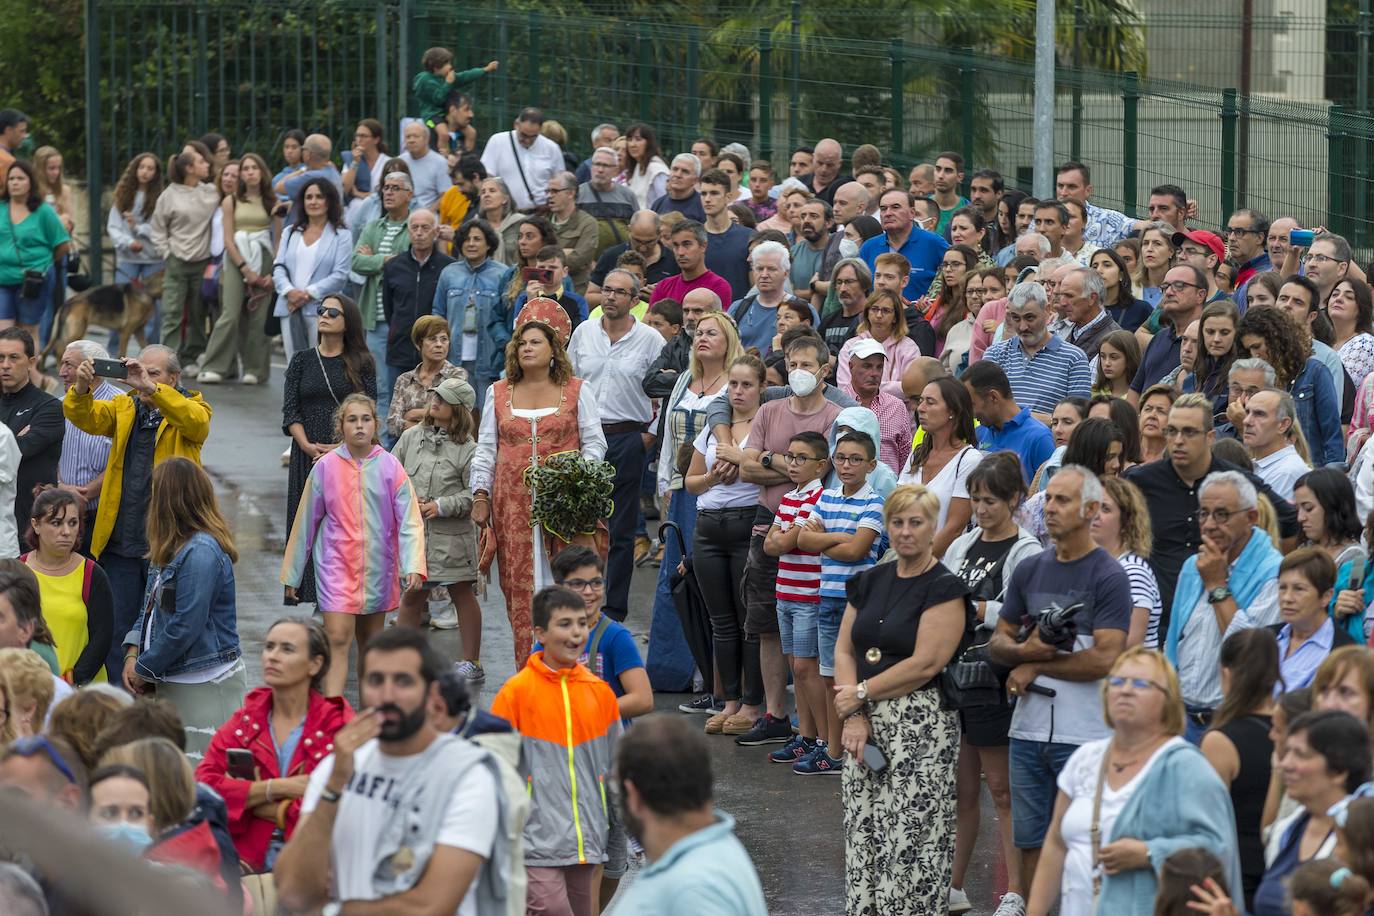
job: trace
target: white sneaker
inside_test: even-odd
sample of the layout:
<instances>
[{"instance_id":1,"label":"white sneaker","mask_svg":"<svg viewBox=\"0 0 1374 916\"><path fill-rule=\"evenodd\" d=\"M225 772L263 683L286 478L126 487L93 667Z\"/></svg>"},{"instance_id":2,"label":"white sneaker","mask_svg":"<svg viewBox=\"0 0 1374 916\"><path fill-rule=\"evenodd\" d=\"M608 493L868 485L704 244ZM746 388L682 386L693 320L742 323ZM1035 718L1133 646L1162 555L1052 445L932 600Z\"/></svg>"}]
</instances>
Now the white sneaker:
<instances>
[{"instance_id":1,"label":"white sneaker","mask_svg":"<svg viewBox=\"0 0 1374 916\"><path fill-rule=\"evenodd\" d=\"M430 617L429 626L434 629L441 630L450 630L458 628L458 614L455 606L447 594L445 590L440 590L443 594L443 601L431 601L429 605Z\"/></svg>"},{"instance_id":2,"label":"white sneaker","mask_svg":"<svg viewBox=\"0 0 1374 916\"><path fill-rule=\"evenodd\" d=\"M245 385L258 385L260 381L257 375L250 373L246 373L241 378L241 383Z\"/></svg>"},{"instance_id":3,"label":"white sneaker","mask_svg":"<svg viewBox=\"0 0 1374 916\"><path fill-rule=\"evenodd\" d=\"M965 891L951 887L949 891L949 900L948 911L952 914L960 914L968 912L972 909L972 905Z\"/></svg>"},{"instance_id":4,"label":"white sneaker","mask_svg":"<svg viewBox=\"0 0 1374 916\"><path fill-rule=\"evenodd\" d=\"M223 382L223 376L219 373L212 370L202 370L196 379L202 384L218 384Z\"/></svg>"},{"instance_id":5,"label":"white sneaker","mask_svg":"<svg viewBox=\"0 0 1374 916\"><path fill-rule=\"evenodd\" d=\"M183 367L182 372L183 377L193 380L197 380L201 371L200 364L196 362Z\"/></svg>"},{"instance_id":6,"label":"white sneaker","mask_svg":"<svg viewBox=\"0 0 1374 916\"><path fill-rule=\"evenodd\" d=\"M1026 903L1022 896L1013 892L1008 892L1001 897L998 907L993 916L1025 916L1026 910Z\"/></svg>"}]
</instances>

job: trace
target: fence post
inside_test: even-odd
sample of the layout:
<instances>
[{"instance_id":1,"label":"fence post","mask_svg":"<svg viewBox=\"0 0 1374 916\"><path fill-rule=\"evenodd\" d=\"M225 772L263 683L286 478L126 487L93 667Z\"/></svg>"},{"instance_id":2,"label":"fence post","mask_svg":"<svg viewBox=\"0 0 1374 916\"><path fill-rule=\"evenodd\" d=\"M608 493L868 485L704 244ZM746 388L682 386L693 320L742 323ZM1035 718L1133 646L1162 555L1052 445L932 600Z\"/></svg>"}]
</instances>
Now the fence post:
<instances>
[{"instance_id":1,"label":"fence post","mask_svg":"<svg viewBox=\"0 0 1374 916\"><path fill-rule=\"evenodd\" d=\"M700 60L700 32L696 26L688 26L688 38L686 63L687 73L687 108L685 120L685 136L681 138L679 148L690 149L690 144L699 133L700 109L700 82L699 78Z\"/></svg>"},{"instance_id":2,"label":"fence post","mask_svg":"<svg viewBox=\"0 0 1374 916\"><path fill-rule=\"evenodd\" d=\"M1221 206L1223 219L1235 209L1236 181L1236 156L1237 122L1239 117L1238 96L1237 90L1233 88L1223 89L1221 112L1221 169L1220 182Z\"/></svg>"},{"instance_id":3,"label":"fence post","mask_svg":"<svg viewBox=\"0 0 1374 916\"><path fill-rule=\"evenodd\" d=\"M1327 207L1329 228L1340 234L1347 234L1347 209L1350 196L1347 184L1349 176L1346 166L1346 109L1340 105L1332 105L1329 110L1328 145L1328 203Z\"/></svg>"},{"instance_id":4,"label":"fence post","mask_svg":"<svg viewBox=\"0 0 1374 916\"><path fill-rule=\"evenodd\" d=\"M387 3L378 1L375 6L375 70L374 77L378 117L384 126L384 136L388 133L393 122L391 111L391 100L389 96L388 63L389 59Z\"/></svg>"},{"instance_id":5,"label":"fence post","mask_svg":"<svg viewBox=\"0 0 1374 916\"><path fill-rule=\"evenodd\" d=\"M788 140L789 150L799 145L801 139L799 122L800 114L800 44L801 4L800 0L791 0L791 22L789 56L789 79L788 93L789 99Z\"/></svg>"},{"instance_id":6,"label":"fence post","mask_svg":"<svg viewBox=\"0 0 1374 916\"><path fill-rule=\"evenodd\" d=\"M536 10L531 10L528 15L528 39L529 43L527 80L528 84L525 96L528 100L521 105L542 106L542 97L539 90L540 86L541 38L541 13Z\"/></svg>"},{"instance_id":7,"label":"fence post","mask_svg":"<svg viewBox=\"0 0 1374 916\"><path fill-rule=\"evenodd\" d=\"M773 86L771 62L772 54L772 44L771 35L768 29L760 28L758 35L758 85L760 118L759 129L761 153L765 159L771 159L773 151L771 113L772 108Z\"/></svg>"},{"instance_id":8,"label":"fence post","mask_svg":"<svg viewBox=\"0 0 1374 916\"><path fill-rule=\"evenodd\" d=\"M1072 53L1073 78L1071 92L1072 101L1071 112L1071 145L1070 160L1081 161L1081 140L1083 113L1081 36L1085 29L1083 0L1075 0L1073 12L1074 22Z\"/></svg>"},{"instance_id":9,"label":"fence post","mask_svg":"<svg viewBox=\"0 0 1374 916\"><path fill-rule=\"evenodd\" d=\"M496 72L496 109L497 123L503 126L512 123L510 108L511 67L501 66ZM498 2L499 15L497 27L497 60L510 61L509 17L505 14L505 2Z\"/></svg>"},{"instance_id":10,"label":"fence post","mask_svg":"<svg viewBox=\"0 0 1374 916\"><path fill-rule=\"evenodd\" d=\"M195 78L196 82L194 114L195 122L194 133L201 134L209 131L208 66L208 10L206 0L198 0L196 7L196 30L198 51L195 64Z\"/></svg>"},{"instance_id":11,"label":"fence post","mask_svg":"<svg viewBox=\"0 0 1374 916\"><path fill-rule=\"evenodd\" d=\"M1123 87L1122 91L1123 107L1122 148L1123 183L1122 201L1124 213L1134 217L1137 211L1138 131L1138 108L1140 97L1138 73L1132 71L1123 73Z\"/></svg>"},{"instance_id":12,"label":"fence post","mask_svg":"<svg viewBox=\"0 0 1374 916\"><path fill-rule=\"evenodd\" d=\"M85 149L86 159L89 233L87 259L94 284L101 284L103 277L103 249L101 234L104 223L102 200L102 166L101 131L99 23L96 8L96 0L83 0L83 15L86 41L85 54L85 104L86 126Z\"/></svg>"},{"instance_id":13,"label":"fence post","mask_svg":"<svg viewBox=\"0 0 1374 916\"><path fill-rule=\"evenodd\" d=\"M397 23L398 37L397 41L396 128L400 132L399 121L412 109L409 103L409 78L416 59L412 54L412 13L411 8L412 0L399 0L397 11Z\"/></svg>"},{"instance_id":14,"label":"fence post","mask_svg":"<svg viewBox=\"0 0 1374 916\"><path fill-rule=\"evenodd\" d=\"M961 54L960 79L960 88L962 125L962 154L965 163L972 163L974 159L974 114L976 70L974 66L974 52L972 48L964 48ZM971 180L966 177L963 183L961 193L966 197L970 194ZM966 170L966 176L972 173Z\"/></svg>"},{"instance_id":15,"label":"fence post","mask_svg":"<svg viewBox=\"0 0 1374 916\"><path fill-rule=\"evenodd\" d=\"M653 74L653 64L652 45L647 24L641 23L638 27L637 35L638 53L638 117L641 122L650 122L650 101L652 96Z\"/></svg>"},{"instance_id":16,"label":"fence post","mask_svg":"<svg viewBox=\"0 0 1374 916\"><path fill-rule=\"evenodd\" d=\"M904 164L903 155L905 134L904 127L905 50L903 40L895 37L890 44L891 79L890 96L891 111L890 115L891 129L890 144L893 161Z\"/></svg>"}]
</instances>

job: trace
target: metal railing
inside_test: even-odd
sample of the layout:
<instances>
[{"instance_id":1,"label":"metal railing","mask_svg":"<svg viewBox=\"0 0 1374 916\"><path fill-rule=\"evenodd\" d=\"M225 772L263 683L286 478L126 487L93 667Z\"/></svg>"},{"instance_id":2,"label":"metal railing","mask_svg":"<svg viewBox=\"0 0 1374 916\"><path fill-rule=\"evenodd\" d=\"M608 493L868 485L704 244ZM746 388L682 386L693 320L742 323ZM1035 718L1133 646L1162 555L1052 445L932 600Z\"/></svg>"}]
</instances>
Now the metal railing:
<instances>
[{"instance_id":1,"label":"metal railing","mask_svg":"<svg viewBox=\"0 0 1374 916\"><path fill-rule=\"evenodd\" d=\"M1033 75L1023 49L966 50L910 39L884 41L799 34L783 20L754 31L699 24L569 15L431 0L264 0L248 5L202 0L87 0L88 65L98 81L88 88L87 137L94 235L104 221L95 209L130 157L144 149L168 154L186 138L213 129L230 136L234 149L262 151L275 166L285 129L327 132L342 150L359 118L376 117L394 128L394 147L402 115L413 115L408 88L424 49L438 44L455 50L460 68L499 58L503 66L471 87L481 134L505 129L521 106L538 105L567 128L572 149L586 153L590 129L602 121L650 123L667 151L684 149L699 135L739 142L781 166L793 146L831 135L847 147L873 142L891 163L906 167L946 148L960 151L969 164L999 168L1010 184L1029 188L1033 140L1031 109ZM1062 67L1057 72L1056 157L1081 159L1092 167L1096 201L1139 215L1153 185L1178 183L1200 202L1200 225L1218 225L1241 204L1341 231L1362 247L1372 243L1368 145L1374 138L1374 118L1342 106L1270 96L1261 80L1248 97L1219 82L1225 68L1185 81ZM1146 23L1146 38L1189 21L1156 17ZM1322 38L1355 33L1321 20ZM1255 25L1261 35L1278 26L1264 19ZM1321 81L1342 67L1327 62Z\"/></svg>"}]
</instances>

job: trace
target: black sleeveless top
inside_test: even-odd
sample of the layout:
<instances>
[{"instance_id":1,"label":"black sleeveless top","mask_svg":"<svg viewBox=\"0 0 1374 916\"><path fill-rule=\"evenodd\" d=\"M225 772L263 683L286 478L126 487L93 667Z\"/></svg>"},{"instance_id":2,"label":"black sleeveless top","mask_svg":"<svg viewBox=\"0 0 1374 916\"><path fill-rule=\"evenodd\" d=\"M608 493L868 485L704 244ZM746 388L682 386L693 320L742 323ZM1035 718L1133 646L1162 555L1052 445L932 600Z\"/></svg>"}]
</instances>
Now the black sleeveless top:
<instances>
[{"instance_id":1,"label":"black sleeveless top","mask_svg":"<svg viewBox=\"0 0 1374 916\"><path fill-rule=\"evenodd\" d=\"M1230 787L1230 795L1235 813L1246 908L1250 908L1254 893L1265 871L1264 848L1260 826L1263 807L1270 780L1273 745L1269 737L1271 716L1254 714L1241 717L1220 727L1218 731L1233 743L1240 761L1240 768Z\"/></svg>"}]
</instances>

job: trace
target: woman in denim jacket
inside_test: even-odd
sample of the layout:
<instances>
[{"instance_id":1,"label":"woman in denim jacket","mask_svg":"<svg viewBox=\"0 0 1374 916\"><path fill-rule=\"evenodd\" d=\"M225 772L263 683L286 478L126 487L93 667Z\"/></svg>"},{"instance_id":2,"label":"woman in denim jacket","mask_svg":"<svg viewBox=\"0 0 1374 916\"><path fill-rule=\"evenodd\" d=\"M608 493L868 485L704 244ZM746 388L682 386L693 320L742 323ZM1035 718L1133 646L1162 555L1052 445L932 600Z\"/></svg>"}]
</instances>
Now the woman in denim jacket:
<instances>
[{"instance_id":1,"label":"woman in denim jacket","mask_svg":"<svg viewBox=\"0 0 1374 916\"><path fill-rule=\"evenodd\" d=\"M241 706L248 685L236 625L234 564L238 557L228 526L219 511L210 478L199 465L185 458L168 458L154 469L148 515L149 581L141 614L125 639L124 685L134 694L155 693L175 706L185 726L187 755L199 760L215 731Z\"/></svg>"},{"instance_id":2,"label":"woman in denim jacket","mask_svg":"<svg viewBox=\"0 0 1374 916\"><path fill-rule=\"evenodd\" d=\"M502 295L511 278L512 268L493 259L500 240L496 231L486 220L476 219L461 228L454 238L456 262L443 269L438 281L432 313L447 320L452 330L449 361L464 368L477 396L476 410L480 415L485 393L490 384L500 378L504 368L506 344L512 337L512 315L505 306Z\"/></svg>"}]
</instances>

